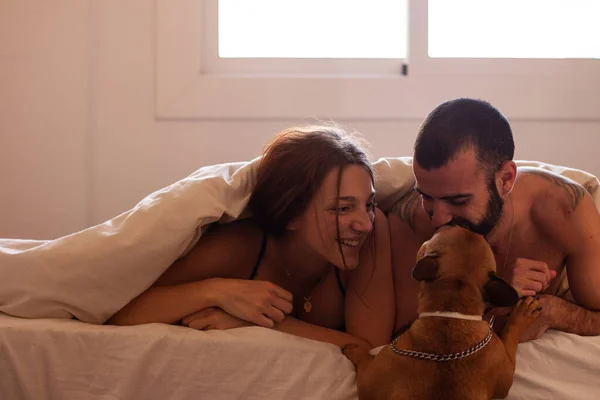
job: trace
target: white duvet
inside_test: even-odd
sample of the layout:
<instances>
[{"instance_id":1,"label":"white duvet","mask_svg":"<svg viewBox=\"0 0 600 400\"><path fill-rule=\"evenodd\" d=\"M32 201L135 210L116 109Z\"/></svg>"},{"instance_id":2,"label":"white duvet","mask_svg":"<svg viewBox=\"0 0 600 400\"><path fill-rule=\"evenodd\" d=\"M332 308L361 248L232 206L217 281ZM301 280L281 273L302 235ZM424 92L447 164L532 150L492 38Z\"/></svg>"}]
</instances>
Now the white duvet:
<instances>
[{"instance_id":1,"label":"white duvet","mask_svg":"<svg viewBox=\"0 0 600 400\"><path fill-rule=\"evenodd\" d=\"M226 164L202 168L185 178L146 197L130 210L102 224L52 241L32 241L0 239L0 314L0 359L0 399L76 398L143 399L176 398L265 398L264 392L275 390L270 398L350 398L354 395L353 374L350 365L334 347L259 328L252 328L223 332L198 332L174 326L154 325L131 327L97 326L128 302L149 287L166 268L195 244L208 224L216 221L225 222L242 217L253 185L258 159L248 162ZM581 338L560 333L550 333L535 343L523 345L519 351L519 365L514 394L515 398L584 398L590 393L598 395L592 359L600 360L597 338ZM374 163L378 203L385 212L413 183L410 158L386 158ZM518 165L529 165L549 169L582 183L600 206L599 183L595 177L580 170L521 160ZM576 381L587 392L577 397L564 397L563 382ZM548 340L558 340L555 346L547 345ZM233 389L224 388L224 382L232 383ZM20 318L45 318L32 321ZM560 396L548 397L546 391Z\"/></svg>"}]
</instances>

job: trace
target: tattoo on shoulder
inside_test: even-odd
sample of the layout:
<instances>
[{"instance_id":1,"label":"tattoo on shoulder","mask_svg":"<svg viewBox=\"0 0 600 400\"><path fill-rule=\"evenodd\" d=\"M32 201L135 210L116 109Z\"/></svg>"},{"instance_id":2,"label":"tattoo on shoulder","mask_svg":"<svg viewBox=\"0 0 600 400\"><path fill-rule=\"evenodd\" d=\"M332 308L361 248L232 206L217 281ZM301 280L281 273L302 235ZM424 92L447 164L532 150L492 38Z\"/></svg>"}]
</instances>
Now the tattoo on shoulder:
<instances>
[{"instance_id":1,"label":"tattoo on shoulder","mask_svg":"<svg viewBox=\"0 0 600 400\"><path fill-rule=\"evenodd\" d=\"M413 232L416 232L416 223L415 225L416 214L418 210L420 197L419 193L413 188L403 195L392 208L391 212L395 215L402 221L408 224Z\"/></svg>"},{"instance_id":2,"label":"tattoo on shoulder","mask_svg":"<svg viewBox=\"0 0 600 400\"><path fill-rule=\"evenodd\" d=\"M586 194L586 190L584 187L577 183L567 179L559 175L548 173L544 171L530 171L533 173L554 184L563 190L567 197L569 204L570 210L574 211L577 207Z\"/></svg>"}]
</instances>

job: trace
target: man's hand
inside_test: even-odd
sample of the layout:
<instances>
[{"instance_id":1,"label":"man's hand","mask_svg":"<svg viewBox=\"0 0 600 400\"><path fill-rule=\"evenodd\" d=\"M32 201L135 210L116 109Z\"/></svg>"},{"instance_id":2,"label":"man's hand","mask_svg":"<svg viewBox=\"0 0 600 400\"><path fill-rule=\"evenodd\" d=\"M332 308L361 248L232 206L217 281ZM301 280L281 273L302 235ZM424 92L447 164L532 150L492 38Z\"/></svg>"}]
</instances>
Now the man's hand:
<instances>
[{"instance_id":1,"label":"man's hand","mask_svg":"<svg viewBox=\"0 0 600 400\"><path fill-rule=\"evenodd\" d=\"M210 330L215 329L222 330L248 326L252 326L253 324L232 316L221 309L217 307L210 307L190 315L182 319L182 325L198 330Z\"/></svg>"},{"instance_id":2,"label":"man's hand","mask_svg":"<svg viewBox=\"0 0 600 400\"><path fill-rule=\"evenodd\" d=\"M547 264L543 262L524 258L518 258L503 271L499 275L514 287L518 293L519 297L532 296L542 292L547 289L551 282L556 276L556 271L549 269Z\"/></svg>"},{"instance_id":3,"label":"man's hand","mask_svg":"<svg viewBox=\"0 0 600 400\"><path fill-rule=\"evenodd\" d=\"M292 293L268 281L212 278L212 291L216 304L227 313L234 317L265 327L273 327L275 322L280 322L293 310L292 299Z\"/></svg>"}]
</instances>

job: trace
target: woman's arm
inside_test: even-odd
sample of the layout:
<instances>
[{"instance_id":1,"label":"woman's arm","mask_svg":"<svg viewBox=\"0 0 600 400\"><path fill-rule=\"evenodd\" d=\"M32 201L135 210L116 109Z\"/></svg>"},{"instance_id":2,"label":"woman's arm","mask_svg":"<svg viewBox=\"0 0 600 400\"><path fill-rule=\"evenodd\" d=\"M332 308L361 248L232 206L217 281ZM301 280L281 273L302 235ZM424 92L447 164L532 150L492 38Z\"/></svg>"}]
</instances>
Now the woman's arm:
<instances>
[{"instance_id":1,"label":"woman's arm","mask_svg":"<svg viewBox=\"0 0 600 400\"><path fill-rule=\"evenodd\" d=\"M387 219L381 211L377 208L373 233L361 251L361 264L356 270L351 272L346 296L345 311L346 332L368 343L371 348L390 343L395 321L395 303L391 256L390 237Z\"/></svg>"},{"instance_id":2,"label":"woman's arm","mask_svg":"<svg viewBox=\"0 0 600 400\"><path fill-rule=\"evenodd\" d=\"M275 323L273 329L283 332L299 336L318 341L331 343L337 346L342 347L347 344L357 344L369 351L373 347L371 344L364 340L343 332L315 325L302 321L287 315L283 321ZM367 324L365 320L365 325Z\"/></svg>"},{"instance_id":3,"label":"woman's arm","mask_svg":"<svg viewBox=\"0 0 600 400\"><path fill-rule=\"evenodd\" d=\"M206 308L216 306L221 307L233 316L264 326L272 326L274 321L280 321L292 308L292 294L272 283L263 281L254 281L234 278L245 278L249 275L260 248L261 236L260 231L249 221L241 221L215 227L206 232L192 251L185 257L174 263L159 279L156 284L134 299L109 319L108 323L120 325L133 325L153 322L174 323L184 317Z\"/></svg>"},{"instance_id":4,"label":"woman's arm","mask_svg":"<svg viewBox=\"0 0 600 400\"><path fill-rule=\"evenodd\" d=\"M214 281L208 279L200 281L171 286L152 287L138 296L111 317L106 323L113 325L135 325L155 322L171 324L199 310L217 305L215 293L210 289Z\"/></svg>"},{"instance_id":5,"label":"woman's arm","mask_svg":"<svg viewBox=\"0 0 600 400\"><path fill-rule=\"evenodd\" d=\"M282 321L287 313L292 311L292 295L288 292L271 282L246 280L214 278L177 285L152 287L133 300L110 318L106 323L118 325L135 325L154 322L169 323L174 323L201 310L212 307L218 307L235 317L261 326L272 327L275 321Z\"/></svg>"},{"instance_id":6,"label":"woman's arm","mask_svg":"<svg viewBox=\"0 0 600 400\"><path fill-rule=\"evenodd\" d=\"M342 347L347 344L355 343L361 346L367 350L371 349L370 344L360 339L339 331L315 325L302 321L288 315L285 319L274 324L273 329L294 335L318 341L327 342ZM183 325L200 330L222 330L248 326L253 325L232 316L221 309L216 307L212 307L183 318Z\"/></svg>"}]
</instances>

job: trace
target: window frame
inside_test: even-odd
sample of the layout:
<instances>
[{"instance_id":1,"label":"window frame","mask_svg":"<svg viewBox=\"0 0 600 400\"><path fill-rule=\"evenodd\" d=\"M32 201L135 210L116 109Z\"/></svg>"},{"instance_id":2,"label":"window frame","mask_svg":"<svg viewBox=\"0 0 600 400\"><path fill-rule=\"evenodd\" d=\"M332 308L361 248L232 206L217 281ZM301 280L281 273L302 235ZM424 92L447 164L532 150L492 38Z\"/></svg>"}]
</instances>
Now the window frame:
<instances>
[{"instance_id":1,"label":"window frame","mask_svg":"<svg viewBox=\"0 0 600 400\"><path fill-rule=\"evenodd\" d=\"M204 19L204 33L205 37L202 61L202 70L204 74L257 76L291 75L298 77L309 77L313 76L334 78L343 75L349 76L353 75L390 76L403 74L403 67L406 63L406 58L276 58L272 57L256 58L220 58L218 42L218 0L209 0L202 3Z\"/></svg>"},{"instance_id":2,"label":"window frame","mask_svg":"<svg viewBox=\"0 0 600 400\"><path fill-rule=\"evenodd\" d=\"M600 99L595 90L600 82L600 60L453 59L431 58L427 57L427 0L409 0L409 18L408 75L390 74L363 75L343 73L338 75L216 74L203 71L203 49L208 48L208 40L204 23L217 0L155 0L155 113L157 119L286 119L311 118L355 120L360 119L421 119L439 103L450 98L465 96L483 98L498 106L510 119L574 119L597 120Z\"/></svg>"}]
</instances>

